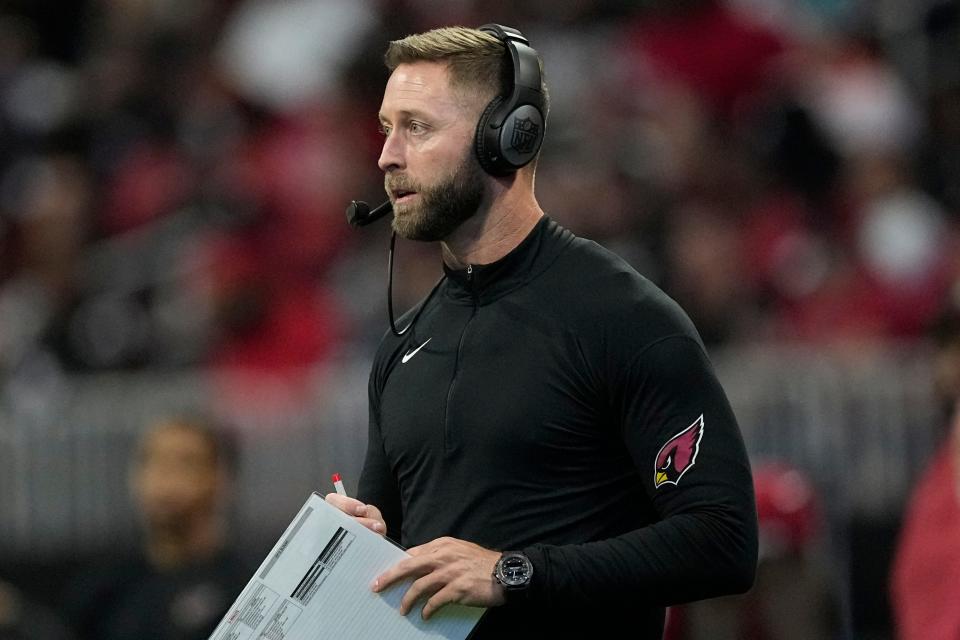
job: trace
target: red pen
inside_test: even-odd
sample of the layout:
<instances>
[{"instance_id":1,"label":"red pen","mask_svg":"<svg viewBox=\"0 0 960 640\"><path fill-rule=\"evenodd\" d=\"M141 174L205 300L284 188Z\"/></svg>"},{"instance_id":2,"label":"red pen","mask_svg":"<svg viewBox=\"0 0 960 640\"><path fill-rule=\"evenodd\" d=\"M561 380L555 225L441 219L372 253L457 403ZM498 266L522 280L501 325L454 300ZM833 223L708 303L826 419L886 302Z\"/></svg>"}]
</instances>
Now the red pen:
<instances>
[{"instance_id":1,"label":"red pen","mask_svg":"<svg viewBox=\"0 0 960 640\"><path fill-rule=\"evenodd\" d=\"M339 473L334 473L332 476L332 480L338 495L345 496L347 495Z\"/></svg>"}]
</instances>

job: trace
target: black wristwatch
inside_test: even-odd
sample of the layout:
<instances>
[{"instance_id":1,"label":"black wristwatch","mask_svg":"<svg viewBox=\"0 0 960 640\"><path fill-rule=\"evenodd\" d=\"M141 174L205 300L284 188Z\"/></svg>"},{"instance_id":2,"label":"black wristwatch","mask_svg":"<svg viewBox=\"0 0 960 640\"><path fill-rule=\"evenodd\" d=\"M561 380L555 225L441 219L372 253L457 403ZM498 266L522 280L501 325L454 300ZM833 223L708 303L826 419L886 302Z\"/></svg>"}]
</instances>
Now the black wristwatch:
<instances>
[{"instance_id":1,"label":"black wristwatch","mask_svg":"<svg viewBox=\"0 0 960 640\"><path fill-rule=\"evenodd\" d=\"M533 573L533 565L527 556L518 551L505 551L495 565L493 575L497 582L502 585L507 592L515 592L524 590L530 586Z\"/></svg>"}]
</instances>

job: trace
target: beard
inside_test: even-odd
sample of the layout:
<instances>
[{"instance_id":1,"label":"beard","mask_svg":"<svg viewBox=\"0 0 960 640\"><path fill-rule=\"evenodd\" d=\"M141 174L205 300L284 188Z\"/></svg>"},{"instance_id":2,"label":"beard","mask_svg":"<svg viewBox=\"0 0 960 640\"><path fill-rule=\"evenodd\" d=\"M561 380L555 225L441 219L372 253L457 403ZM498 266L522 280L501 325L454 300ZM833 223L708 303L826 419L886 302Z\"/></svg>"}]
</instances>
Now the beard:
<instances>
[{"instance_id":1,"label":"beard","mask_svg":"<svg viewBox=\"0 0 960 640\"><path fill-rule=\"evenodd\" d=\"M429 186L425 186L402 175L396 176L387 175L385 182L388 192L393 193L398 189L417 192L417 202L395 208L392 226L395 232L403 238L420 241L437 241L445 239L463 223L477 213L486 191L483 171L468 149L463 159L450 175Z\"/></svg>"}]
</instances>

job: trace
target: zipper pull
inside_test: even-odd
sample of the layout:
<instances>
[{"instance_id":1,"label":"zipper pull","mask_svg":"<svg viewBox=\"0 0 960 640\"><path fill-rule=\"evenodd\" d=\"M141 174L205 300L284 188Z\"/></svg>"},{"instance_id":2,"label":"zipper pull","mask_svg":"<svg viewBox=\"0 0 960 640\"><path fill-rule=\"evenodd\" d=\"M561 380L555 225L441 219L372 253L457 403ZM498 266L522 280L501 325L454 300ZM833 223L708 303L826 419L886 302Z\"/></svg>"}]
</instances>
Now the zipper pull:
<instances>
[{"instance_id":1,"label":"zipper pull","mask_svg":"<svg viewBox=\"0 0 960 640\"><path fill-rule=\"evenodd\" d=\"M473 272L473 266L469 263L466 270L468 286L475 305L477 305L478 301L477 283L474 279Z\"/></svg>"}]
</instances>

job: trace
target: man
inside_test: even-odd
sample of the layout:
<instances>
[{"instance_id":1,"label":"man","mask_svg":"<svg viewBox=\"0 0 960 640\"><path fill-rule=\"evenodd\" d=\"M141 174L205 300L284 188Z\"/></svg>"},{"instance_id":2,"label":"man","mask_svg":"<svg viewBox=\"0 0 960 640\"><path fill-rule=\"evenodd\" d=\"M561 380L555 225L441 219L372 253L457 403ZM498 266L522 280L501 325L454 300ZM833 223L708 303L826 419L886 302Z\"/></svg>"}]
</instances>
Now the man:
<instances>
[{"instance_id":1,"label":"man","mask_svg":"<svg viewBox=\"0 0 960 640\"><path fill-rule=\"evenodd\" d=\"M203 420L186 417L159 420L143 435L131 472L131 488L143 518L145 537L142 552L132 557L116 557L92 570L85 571L67 599L66 606L81 637L99 640L161 640L206 640L249 576L248 567L228 549L225 510L235 458L231 441Z\"/></svg>"},{"instance_id":2,"label":"man","mask_svg":"<svg viewBox=\"0 0 960 640\"><path fill-rule=\"evenodd\" d=\"M390 72L379 116L385 139L379 163L394 210L394 229L404 238L440 242L446 278L407 333L383 338L371 373L369 443L357 500L331 494L326 499L377 532L398 538L412 555L377 578L371 588L379 592L399 580L414 579L400 604L403 615L420 605L425 619L450 602L490 608L473 637L613 637L661 638L665 605L749 589L753 578L757 551L756 517L748 462L736 422L694 328L676 304L616 256L568 232L544 215L534 196L535 158L516 172L496 165L484 172L477 158L490 166L489 144L476 145L477 121L515 94L516 65L519 38L505 46L509 33L447 27L391 43L385 59ZM537 116L528 114L510 125L528 134ZM529 139L521 135L506 142L529 152ZM546 114L546 93L540 88L540 110Z\"/></svg>"}]
</instances>

